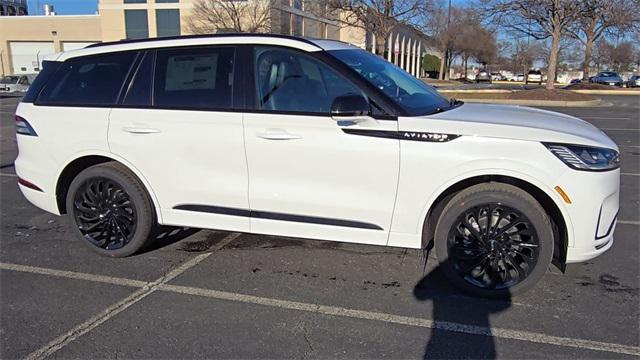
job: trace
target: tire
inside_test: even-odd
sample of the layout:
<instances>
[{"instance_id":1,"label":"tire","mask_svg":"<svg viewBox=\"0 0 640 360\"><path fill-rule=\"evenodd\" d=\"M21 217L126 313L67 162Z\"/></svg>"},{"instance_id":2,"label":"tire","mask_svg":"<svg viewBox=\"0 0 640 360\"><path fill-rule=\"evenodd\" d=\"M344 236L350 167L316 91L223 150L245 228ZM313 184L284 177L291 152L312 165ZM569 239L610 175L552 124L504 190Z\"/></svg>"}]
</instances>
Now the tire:
<instances>
[{"instance_id":1,"label":"tire","mask_svg":"<svg viewBox=\"0 0 640 360\"><path fill-rule=\"evenodd\" d=\"M149 245L152 232L156 224L154 209L150 198L143 185L138 178L123 165L113 162L108 162L89 167L78 174L71 183L67 192L66 201L67 216L71 230L80 240L92 250L102 255L113 257L125 257L133 254Z\"/></svg>"},{"instance_id":2,"label":"tire","mask_svg":"<svg viewBox=\"0 0 640 360\"><path fill-rule=\"evenodd\" d=\"M524 191L514 186L500 183L485 183L472 186L456 194L443 209L436 226L434 239L436 252L441 269L446 277L456 286L465 292L478 296L490 298L508 298L513 295L521 293L533 287L543 276L551 263L554 245L553 232L551 222L545 211L533 197ZM497 222L489 227L489 236L487 236L487 212L492 214L492 222ZM481 241L475 240L474 235L480 235ZM495 263L497 270L491 267Z\"/></svg>"}]
</instances>

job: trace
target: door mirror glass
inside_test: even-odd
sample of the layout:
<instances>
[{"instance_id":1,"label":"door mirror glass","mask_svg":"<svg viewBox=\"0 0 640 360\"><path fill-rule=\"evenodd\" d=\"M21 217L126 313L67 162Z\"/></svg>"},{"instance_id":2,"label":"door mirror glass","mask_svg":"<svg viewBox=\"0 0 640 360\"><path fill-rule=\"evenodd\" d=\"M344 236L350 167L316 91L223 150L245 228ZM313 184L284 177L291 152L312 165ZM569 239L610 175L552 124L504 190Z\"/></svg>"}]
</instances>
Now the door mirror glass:
<instances>
[{"instance_id":1,"label":"door mirror glass","mask_svg":"<svg viewBox=\"0 0 640 360\"><path fill-rule=\"evenodd\" d=\"M365 97L361 95L355 94L349 94L337 97L333 101L331 108L331 116L340 117L346 117L365 116L369 115L370 111L369 103Z\"/></svg>"}]
</instances>

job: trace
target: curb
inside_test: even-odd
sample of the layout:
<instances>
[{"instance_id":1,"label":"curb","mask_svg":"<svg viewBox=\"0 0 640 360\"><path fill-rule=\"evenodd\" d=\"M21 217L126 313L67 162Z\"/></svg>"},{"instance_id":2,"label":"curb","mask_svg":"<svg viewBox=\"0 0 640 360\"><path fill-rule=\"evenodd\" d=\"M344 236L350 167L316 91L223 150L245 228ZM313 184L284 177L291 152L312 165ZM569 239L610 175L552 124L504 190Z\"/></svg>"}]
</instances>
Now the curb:
<instances>
[{"instance_id":1,"label":"curb","mask_svg":"<svg viewBox=\"0 0 640 360\"><path fill-rule=\"evenodd\" d=\"M469 99L461 98L462 101L472 103L504 104L513 105L538 106L559 107L593 107L610 106L612 105L599 99L584 101L567 101L545 100L518 100L508 99L510 100L502 99Z\"/></svg>"},{"instance_id":2,"label":"curb","mask_svg":"<svg viewBox=\"0 0 640 360\"><path fill-rule=\"evenodd\" d=\"M441 93L511 93L515 92L513 90L501 89L463 89L459 90L451 89L438 89L437 91Z\"/></svg>"},{"instance_id":3,"label":"curb","mask_svg":"<svg viewBox=\"0 0 640 360\"><path fill-rule=\"evenodd\" d=\"M633 95L640 96L640 90L630 90L626 89L616 90L598 90L590 89L592 90L586 89L578 89L576 90L568 90L576 93L591 94L614 95Z\"/></svg>"}]
</instances>

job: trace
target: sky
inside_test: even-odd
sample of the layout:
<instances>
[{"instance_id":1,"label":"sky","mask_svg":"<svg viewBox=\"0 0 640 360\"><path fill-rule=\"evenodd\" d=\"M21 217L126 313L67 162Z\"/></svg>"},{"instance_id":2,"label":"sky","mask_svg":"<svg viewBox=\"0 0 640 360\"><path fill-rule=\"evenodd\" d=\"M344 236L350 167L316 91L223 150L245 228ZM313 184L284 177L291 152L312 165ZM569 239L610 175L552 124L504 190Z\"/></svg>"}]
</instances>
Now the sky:
<instances>
[{"instance_id":1,"label":"sky","mask_svg":"<svg viewBox=\"0 0 640 360\"><path fill-rule=\"evenodd\" d=\"M59 15L95 14L97 9L97 0L27 0L29 15L43 15L43 4L50 4L54 6L54 11Z\"/></svg>"}]
</instances>

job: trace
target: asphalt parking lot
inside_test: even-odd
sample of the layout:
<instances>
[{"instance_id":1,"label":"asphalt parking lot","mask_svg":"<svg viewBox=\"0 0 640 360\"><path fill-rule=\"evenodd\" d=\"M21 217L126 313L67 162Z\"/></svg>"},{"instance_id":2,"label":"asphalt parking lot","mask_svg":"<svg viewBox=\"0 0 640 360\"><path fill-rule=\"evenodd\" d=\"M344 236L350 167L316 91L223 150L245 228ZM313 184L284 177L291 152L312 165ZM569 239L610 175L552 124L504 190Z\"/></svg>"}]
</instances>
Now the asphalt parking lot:
<instances>
[{"instance_id":1,"label":"asphalt parking lot","mask_svg":"<svg viewBox=\"0 0 640 360\"><path fill-rule=\"evenodd\" d=\"M18 98L0 98L0 358L424 358L640 358L640 240L640 96L608 96L604 98L614 106L594 108L551 108L580 117L601 128L622 148L621 209L613 248L602 256L583 264L570 265L565 275L552 268L533 291L507 301L480 300L461 295L442 278L431 257L424 271L418 251L212 231L178 230L162 235L155 247L142 254L124 259L101 258L70 237L64 219L44 212L27 203L18 190L12 162L17 154L13 114Z\"/></svg>"}]
</instances>

